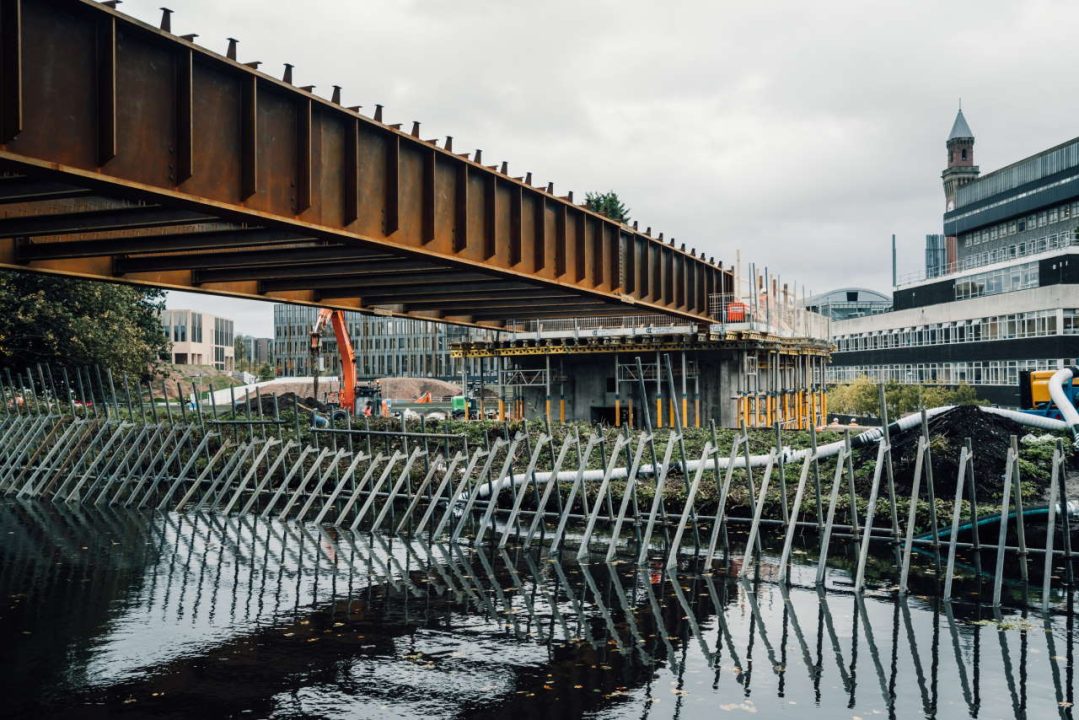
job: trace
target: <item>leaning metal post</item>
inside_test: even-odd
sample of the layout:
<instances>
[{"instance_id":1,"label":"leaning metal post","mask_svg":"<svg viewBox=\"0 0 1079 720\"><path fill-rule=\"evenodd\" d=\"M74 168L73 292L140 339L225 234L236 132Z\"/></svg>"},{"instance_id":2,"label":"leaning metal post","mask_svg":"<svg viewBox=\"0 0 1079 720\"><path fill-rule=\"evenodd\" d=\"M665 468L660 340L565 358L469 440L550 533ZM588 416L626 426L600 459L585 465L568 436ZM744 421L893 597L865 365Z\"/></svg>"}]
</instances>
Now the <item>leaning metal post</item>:
<instances>
[{"instance_id":1,"label":"leaning metal post","mask_svg":"<svg viewBox=\"0 0 1079 720\"><path fill-rule=\"evenodd\" d=\"M953 506L951 530L950 534L943 597L945 601L951 600L952 596L951 592L954 574L954 567L956 552L956 546L959 530L961 517L964 485L968 474L967 470L970 459L970 452L968 447L964 446L961 452L959 470L957 475L955 500Z\"/></svg>"}]
</instances>

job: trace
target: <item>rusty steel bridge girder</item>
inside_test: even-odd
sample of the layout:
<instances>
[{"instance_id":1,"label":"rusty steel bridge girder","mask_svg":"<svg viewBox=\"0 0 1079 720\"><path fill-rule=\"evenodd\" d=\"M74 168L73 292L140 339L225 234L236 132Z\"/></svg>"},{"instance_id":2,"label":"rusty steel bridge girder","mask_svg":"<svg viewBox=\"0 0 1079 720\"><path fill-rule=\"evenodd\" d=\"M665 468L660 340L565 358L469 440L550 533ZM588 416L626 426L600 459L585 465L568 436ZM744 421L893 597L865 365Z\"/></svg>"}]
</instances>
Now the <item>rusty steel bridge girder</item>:
<instances>
[{"instance_id":1,"label":"rusty steel bridge girder","mask_svg":"<svg viewBox=\"0 0 1079 720\"><path fill-rule=\"evenodd\" d=\"M496 167L420 138L417 122L410 134L346 107L269 76L253 68L89 0L0 0L0 266L193 290L326 305L497 326L508 317L528 317L519 300L533 288L543 317L598 311L605 313L656 311L707 323L709 296L732 291L732 273L712 261L597 214ZM427 271L444 280L457 272L489 282L461 288L485 292L448 294L444 310L427 297L413 308L408 291ZM367 300L364 277L378 277L380 290ZM506 304L496 300L505 286Z\"/></svg>"}]
</instances>

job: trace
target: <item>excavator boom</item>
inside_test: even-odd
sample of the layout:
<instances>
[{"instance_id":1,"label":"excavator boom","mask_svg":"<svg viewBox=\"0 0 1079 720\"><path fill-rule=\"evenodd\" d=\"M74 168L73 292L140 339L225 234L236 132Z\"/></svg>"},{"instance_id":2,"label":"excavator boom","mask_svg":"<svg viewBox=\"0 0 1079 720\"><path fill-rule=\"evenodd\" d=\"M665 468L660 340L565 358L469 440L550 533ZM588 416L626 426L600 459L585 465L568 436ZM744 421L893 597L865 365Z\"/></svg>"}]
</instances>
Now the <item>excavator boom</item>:
<instances>
[{"instance_id":1,"label":"excavator boom","mask_svg":"<svg viewBox=\"0 0 1079 720\"><path fill-rule=\"evenodd\" d=\"M350 413L354 412L356 382L355 353L348 333L343 310L319 309L315 324L312 329L310 346L313 358L313 374L315 385L315 392L317 396L318 371L315 359L320 351L320 341L322 331L328 321L331 323L337 343L340 360L341 372L339 398L339 404Z\"/></svg>"},{"instance_id":2,"label":"excavator boom","mask_svg":"<svg viewBox=\"0 0 1079 720\"><path fill-rule=\"evenodd\" d=\"M334 310L331 320L339 352L341 369L341 379L339 397L340 405L350 413L355 411L355 393L357 377L356 373L354 349L349 336L343 310Z\"/></svg>"}]
</instances>

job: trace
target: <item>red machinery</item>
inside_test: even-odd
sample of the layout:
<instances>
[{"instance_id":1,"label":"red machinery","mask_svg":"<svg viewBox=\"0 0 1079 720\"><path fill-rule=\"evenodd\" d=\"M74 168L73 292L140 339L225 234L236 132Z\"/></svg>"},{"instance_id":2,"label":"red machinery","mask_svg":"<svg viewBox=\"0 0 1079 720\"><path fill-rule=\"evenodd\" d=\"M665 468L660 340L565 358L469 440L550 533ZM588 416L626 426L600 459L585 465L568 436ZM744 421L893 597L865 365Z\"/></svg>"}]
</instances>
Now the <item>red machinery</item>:
<instances>
[{"instance_id":1,"label":"red machinery","mask_svg":"<svg viewBox=\"0 0 1079 720\"><path fill-rule=\"evenodd\" d=\"M314 386L313 390L316 398L318 394L318 361L321 345L321 335L327 321L331 322L336 339L340 358L341 371L339 397L339 405L350 413L355 411L356 382L355 353L348 333L343 310L319 309L317 318L310 335L310 348Z\"/></svg>"}]
</instances>

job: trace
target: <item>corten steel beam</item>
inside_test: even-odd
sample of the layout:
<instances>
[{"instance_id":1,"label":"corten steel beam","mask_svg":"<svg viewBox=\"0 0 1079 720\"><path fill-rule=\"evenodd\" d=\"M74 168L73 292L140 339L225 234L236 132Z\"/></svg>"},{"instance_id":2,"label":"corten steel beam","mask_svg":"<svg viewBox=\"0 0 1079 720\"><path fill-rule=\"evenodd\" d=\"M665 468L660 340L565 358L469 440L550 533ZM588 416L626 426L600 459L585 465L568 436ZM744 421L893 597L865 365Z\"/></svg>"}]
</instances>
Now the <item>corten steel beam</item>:
<instances>
[{"instance_id":1,"label":"corten steel beam","mask_svg":"<svg viewBox=\"0 0 1079 720\"><path fill-rule=\"evenodd\" d=\"M396 285L391 287L366 284L356 286L350 289L349 296L359 295L369 302L389 300L411 304L413 300L423 300L428 303L441 298L445 303L449 304L458 299L465 300L544 296L578 300L578 296L568 293L540 290L523 283L497 281L486 283L474 283L469 287L462 289L458 283L435 285L427 285L421 282L412 283L407 279L399 279Z\"/></svg>"},{"instance_id":2,"label":"corten steel beam","mask_svg":"<svg viewBox=\"0 0 1079 720\"><path fill-rule=\"evenodd\" d=\"M212 215L185 209L161 207L132 207L69 213L57 213L34 216L11 217L0 219L0 238L29 237L115 230L124 230L174 226L210 222L217 219Z\"/></svg>"},{"instance_id":3,"label":"corten steel beam","mask_svg":"<svg viewBox=\"0 0 1079 720\"><path fill-rule=\"evenodd\" d=\"M271 273L276 269L301 271L312 273L310 266L322 266L322 272L339 267L346 263L367 267L394 258L388 254L350 248L338 245L330 246L317 240L305 247L273 248L255 248L215 253L198 253L122 256L117 258L114 267L117 275L133 273L185 269L237 268L247 270L243 279L257 279L270 276L263 273Z\"/></svg>"},{"instance_id":4,"label":"corten steel beam","mask_svg":"<svg viewBox=\"0 0 1079 720\"><path fill-rule=\"evenodd\" d=\"M512 292L478 293L458 295L443 293L437 296L427 296L419 295L405 299L394 296L363 294L361 296L366 304L392 304L401 303L410 307L427 307L452 311L463 309L494 310L507 307L524 308L557 305L572 305L580 307L596 305L603 306L602 302L593 302L582 301L579 297L545 291L532 290L524 293Z\"/></svg>"},{"instance_id":5,"label":"corten steel beam","mask_svg":"<svg viewBox=\"0 0 1079 720\"><path fill-rule=\"evenodd\" d=\"M234 231L216 231L147 235L89 240L80 240L40 242L25 241L16 243L16 256L19 262L31 262L40 260L82 258L147 253L210 250L238 247L256 247L306 242L316 239L281 231L257 229L238 229Z\"/></svg>"},{"instance_id":6,"label":"corten steel beam","mask_svg":"<svg viewBox=\"0 0 1079 720\"><path fill-rule=\"evenodd\" d=\"M320 277L309 277L263 280L259 282L259 293L307 289L320 290L322 295L332 298L336 292L339 297L357 294L361 286L365 289L376 288L398 289L403 287L412 288L423 288L434 285L442 285L459 289L467 285L475 288L500 286L504 282L490 276L476 273L462 272L448 268L439 270L428 270L421 274L402 276L396 273L385 273L365 276L360 280L348 276ZM523 287L528 285L524 283L516 283Z\"/></svg>"},{"instance_id":7,"label":"corten steel beam","mask_svg":"<svg viewBox=\"0 0 1079 720\"><path fill-rule=\"evenodd\" d=\"M330 276L358 278L367 275L381 277L391 273L396 273L403 277L411 275L425 275L431 272L431 267L425 262L408 259L379 259L368 262L352 260L347 263L316 264L287 266L272 265L249 268L231 268L195 270L192 279L193 284L236 282L255 280L260 281L271 279L306 278L314 280L322 276Z\"/></svg>"},{"instance_id":8,"label":"corten steel beam","mask_svg":"<svg viewBox=\"0 0 1079 720\"><path fill-rule=\"evenodd\" d=\"M458 288L462 282L491 284L499 282L493 276L476 273L464 273L449 269L430 270L425 267L421 272L402 272L379 266L369 272L360 272L350 275L335 275L331 277L306 275L259 281L259 293L283 293L288 290L312 289L326 300L353 297L358 294L359 288L382 287L398 287L403 290L452 281ZM459 275L465 279L459 281Z\"/></svg>"},{"instance_id":9,"label":"corten steel beam","mask_svg":"<svg viewBox=\"0 0 1079 720\"><path fill-rule=\"evenodd\" d=\"M22 177L6 177L0 179L0 204L5 204L84 197L90 195L90 190L54 182L40 181Z\"/></svg>"},{"instance_id":10,"label":"corten steel beam","mask_svg":"<svg viewBox=\"0 0 1079 720\"><path fill-rule=\"evenodd\" d=\"M707 322L707 294L674 286L690 277L704 278L704 286L721 293L732 286L729 271L483 164L429 142L372 119L90 0L0 0L0 170L149 205L105 212L0 219L0 266L19 267L29 256L16 254L14 238L207 222L227 222L343 244L356 253L385 253L437 269L448 268L572 293L587 307L592 299L619 307L615 312L661 312ZM102 244L103 256L90 256L84 244L68 254L32 255L30 269L112 280L108 258L125 253ZM123 279L183 289L205 279L200 273L162 271ZM210 288L204 291L253 296L255 286L238 283L230 289ZM270 280L253 268L249 280ZM237 246L227 241L204 249Z\"/></svg>"}]
</instances>

